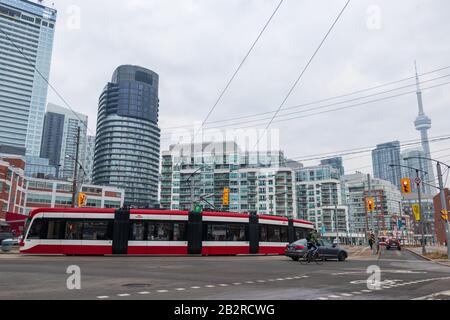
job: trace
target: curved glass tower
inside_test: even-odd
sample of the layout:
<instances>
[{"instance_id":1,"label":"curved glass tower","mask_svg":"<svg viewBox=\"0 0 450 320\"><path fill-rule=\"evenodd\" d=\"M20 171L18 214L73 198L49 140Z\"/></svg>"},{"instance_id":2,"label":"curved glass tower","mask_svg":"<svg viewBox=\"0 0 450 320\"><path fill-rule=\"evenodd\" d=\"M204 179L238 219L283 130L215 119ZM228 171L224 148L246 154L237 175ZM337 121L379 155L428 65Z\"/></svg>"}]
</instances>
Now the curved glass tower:
<instances>
[{"instance_id":1,"label":"curved glass tower","mask_svg":"<svg viewBox=\"0 0 450 320\"><path fill-rule=\"evenodd\" d=\"M159 76L155 72L138 66L125 65L117 68L114 73L111 82L106 85L99 99L96 142L94 159L93 178L94 184L103 185L114 185L125 189L125 205L132 206L151 206L157 203L158 193L159 162L160 152L160 130L158 126L159 107L158 90Z\"/></svg>"}]
</instances>

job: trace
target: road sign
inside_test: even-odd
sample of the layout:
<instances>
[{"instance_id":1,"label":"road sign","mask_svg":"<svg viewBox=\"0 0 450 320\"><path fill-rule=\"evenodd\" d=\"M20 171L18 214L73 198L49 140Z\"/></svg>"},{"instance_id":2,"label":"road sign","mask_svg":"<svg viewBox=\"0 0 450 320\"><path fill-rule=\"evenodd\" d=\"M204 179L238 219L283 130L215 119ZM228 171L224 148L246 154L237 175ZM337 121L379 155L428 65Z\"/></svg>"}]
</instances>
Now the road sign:
<instances>
[{"instance_id":1,"label":"road sign","mask_svg":"<svg viewBox=\"0 0 450 320\"><path fill-rule=\"evenodd\" d=\"M448 221L448 210L443 209L442 211L441 209L441 216L442 220L447 221Z\"/></svg>"},{"instance_id":2,"label":"road sign","mask_svg":"<svg viewBox=\"0 0 450 320\"><path fill-rule=\"evenodd\" d=\"M419 177L416 177L415 180L414 180L417 185L419 185L423 182L422 181Z\"/></svg>"},{"instance_id":3,"label":"road sign","mask_svg":"<svg viewBox=\"0 0 450 320\"><path fill-rule=\"evenodd\" d=\"M416 221L420 221L420 205L418 204L413 204L412 207L414 215Z\"/></svg>"}]
</instances>

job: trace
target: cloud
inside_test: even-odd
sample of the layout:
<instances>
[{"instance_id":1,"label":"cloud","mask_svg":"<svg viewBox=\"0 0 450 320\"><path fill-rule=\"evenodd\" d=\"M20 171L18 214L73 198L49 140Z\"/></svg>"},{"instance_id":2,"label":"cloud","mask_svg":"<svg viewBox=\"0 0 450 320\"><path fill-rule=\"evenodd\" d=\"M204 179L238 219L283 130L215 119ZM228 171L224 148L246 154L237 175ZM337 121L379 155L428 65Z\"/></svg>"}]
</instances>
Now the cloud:
<instances>
[{"instance_id":1,"label":"cloud","mask_svg":"<svg viewBox=\"0 0 450 320\"><path fill-rule=\"evenodd\" d=\"M117 66L130 63L150 68L160 75L160 126L191 125L195 121L202 121L278 2L274 0L121 0L76 1L76 5L81 9L80 30L72 30L67 26L71 16L66 10L75 3L71 0L59 0L56 5L59 13L53 58L51 81L76 110L89 116L91 129L95 130L98 97ZM430 1L408 0L397 1L379 0L362 0L352 2L288 102L290 106L362 89L414 75L413 61L417 59L422 72L450 65L450 44L448 40L450 2L443 0ZM288 1L284 4L238 76L212 116L211 121L269 111L277 108L345 1ZM286 155L292 157L373 145L392 140L408 140L420 137L412 125L417 113L415 97L411 95L352 109L284 122L273 127L280 129L282 146ZM448 124L450 99L448 86L424 92L426 111L433 120L432 136L449 133ZM380 9L380 29L369 29L366 24L370 16L367 10L372 5ZM370 164L370 157L349 161L347 167L359 167ZM61 103L53 93L49 93L49 102ZM433 150L445 148L445 143L440 143Z\"/></svg>"}]
</instances>

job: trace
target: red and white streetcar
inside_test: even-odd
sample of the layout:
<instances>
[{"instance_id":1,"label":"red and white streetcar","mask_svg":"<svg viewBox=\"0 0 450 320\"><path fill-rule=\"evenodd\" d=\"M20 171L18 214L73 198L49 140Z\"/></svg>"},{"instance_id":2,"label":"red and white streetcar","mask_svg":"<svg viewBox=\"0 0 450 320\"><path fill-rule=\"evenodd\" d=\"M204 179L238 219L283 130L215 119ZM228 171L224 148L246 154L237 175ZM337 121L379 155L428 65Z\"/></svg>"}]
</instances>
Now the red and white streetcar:
<instances>
[{"instance_id":1,"label":"red and white streetcar","mask_svg":"<svg viewBox=\"0 0 450 320\"><path fill-rule=\"evenodd\" d=\"M306 237L309 230L314 229L311 222L275 216L261 216L224 212L209 212L197 213L185 211L162 210L77 208L73 209L44 208L32 211L28 220L25 235L21 243L21 252L25 254L99 255L187 255L191 254L204 255L272 254L283 254L287 244Z\"/></svg>"}]
</instances>

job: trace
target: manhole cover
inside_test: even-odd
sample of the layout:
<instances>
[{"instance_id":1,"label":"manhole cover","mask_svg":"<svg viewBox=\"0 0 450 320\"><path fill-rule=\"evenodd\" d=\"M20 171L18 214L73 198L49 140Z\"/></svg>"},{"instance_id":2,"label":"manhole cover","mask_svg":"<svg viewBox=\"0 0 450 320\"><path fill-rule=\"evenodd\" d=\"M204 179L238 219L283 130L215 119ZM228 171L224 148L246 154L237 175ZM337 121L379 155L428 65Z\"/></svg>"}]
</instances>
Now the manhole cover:
<instances>
[{"instance_id":1,"label":"manhole cover","mask_svg":"<svg viewBox=\"0 0 450 320\"><path fill-rule=\"evenodd\" d=\"M123 287L138 288L147 287L151 286L151 284L145 283L132 283L130 284L126 284L122 285Z\"/></svg>"}]
</instances>

